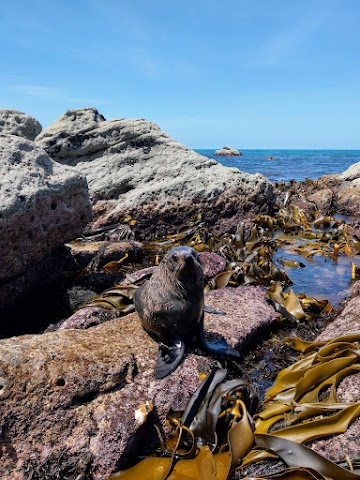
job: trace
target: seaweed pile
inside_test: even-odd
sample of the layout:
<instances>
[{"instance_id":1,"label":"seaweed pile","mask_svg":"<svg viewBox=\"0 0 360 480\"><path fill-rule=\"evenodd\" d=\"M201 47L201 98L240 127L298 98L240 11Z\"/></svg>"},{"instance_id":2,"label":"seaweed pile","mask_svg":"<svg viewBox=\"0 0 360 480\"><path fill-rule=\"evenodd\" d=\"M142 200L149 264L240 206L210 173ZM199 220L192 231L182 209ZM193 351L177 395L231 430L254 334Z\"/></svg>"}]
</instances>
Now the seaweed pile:
<instances>
[{"instance_id":1,"label":"seaweed pile","mask_svg":"<svg viewBox=\"0 0 360 480\"><path fill-rule=\"evenodd\" d=\"M360 479L360 450L352 459L348 457L337 464L322 457L303 444L315 439L345 431L350 423L360 416L360 402L339 402L335 388L346 376L360 371L359 348L360 332L339 337L327 342L305 342L295 338L286 339L300 353L302 358L279 373L274 384L268 391L265 399L259 408L255 391L245 380L237 379L224 381L227 371L222 369L214 369L195 392L182 416L169 416L168 421L175 431L154 456L144 459L130 469L112 474L108 480L134 480L139 478L153 480L217 479L240 478L247 480L279 479L284 480L353 480ZM259 462L268 474L246 475L246 469Z\"/></svg>"},{"instance_id":2,"label":"seaweed pile","mask_svg":"<svg viewBox=\"0 0 360 480\"><path fill-rule=\"evenodd\" d=\"M234 234L226 234L221 237L211 234L199 215L188 225L181 227L177 233L163 236L163 238L150 240L144 245L147 256L145 266L158 264L163 253L173 246L186 245L193 247L197 252L213 252L225 258L227 267L207 283L205 291L226 286L255 285L267 287L266 297L280 314L282 318L292 322L309 319L321 313L326 314L332 312L332 305L327 301L309 297L304 293L295 294L293 290L285 291L293 283L285 268L289 267L294 269L305 267L302 263L283 256L279 259L274 258L275 252L280 249L285 253L295 253L307 259L320 256L325 257L335 264L340 256L354 257L360 253L360 241L352 227L342 220L338 220L332 217L319 217L311 222L307 221L304 212L296 206L280 208L274 216L264 215L255 217L254 226L250 229L240 222ZM126 282L104 291L100 296L93 299L91 305L121 311L124 315L133 310L132 297L135 289L148 278L148 273L135 280L128 274ZM126 236L135 237L136 222L130 218L126 218L120 227L122 232L126 231ZM127 255L120 259L108 263L103 267L105 271L121 271L126 263ZM352 268L352 280L359 277L359 266L353 263Z\"/></svg>"},{"instance_id":3,"label":"seaweed pile","mask_svg":"<svg viewBox=\"0 0 360 480\"><path fill-rule=\"evenodd\" d=\"M287 480L331 479L338 480L360 480L360 460L356 456L339 466L318 455L303 444L317 438L343 432L352 421L360 415L360 403L346 404L337 400L336 387L345 376L360 370L358 345L360 334L339 337L329 342L307 342L293 337L281 341L287 347L301 352L302 358L280 372L258 409L259 398L253 387L245 380L234 379L225 381L226 370L214 370L194 394L184 415L169 416L169 422L175 431L156 454L141 461L130 469L111 475L111 480L140 478L157 480L210 479L245 478L249 480L272 478ZM264 215L256 217L252 229L240 222L235 233L217 236L210 232L199 215L177 232L149 240L145 245L146 257L145 266L156 267L164 253L173 246L189 245L199 252L215 252L226 260L226 269L207 282L205 291L227 286L258 285L264 288L265 298L273 305L279 316L279 322L295 326L329 314L334 310L329 301L313 298L289 288L293 283L286 270L303 268L305 264L292 258L293 253L306 259L320 257L336 264L339 258L346 256L352 260L360 253L360 240L354 228L343 220L319 215L311 221L307 220L303 211L295 205L278 209L274 216ZM90 306L119 310L124 315L133 310L132 298L135 291L151 274L151 268L136 276L127 273L125 281L107 290L91 301ZM126 271L127 255L103 266L104 272ZM127 217L119 228L127 238L136 238L136 222ZM350 280L359 278L359 266L353 261ZM277 258L275 253L281 249L282 256ZM260 472L265 460L265 475ZM254 465L260 465L260 470L251 470Z\"/></svg>"}]
</instances>

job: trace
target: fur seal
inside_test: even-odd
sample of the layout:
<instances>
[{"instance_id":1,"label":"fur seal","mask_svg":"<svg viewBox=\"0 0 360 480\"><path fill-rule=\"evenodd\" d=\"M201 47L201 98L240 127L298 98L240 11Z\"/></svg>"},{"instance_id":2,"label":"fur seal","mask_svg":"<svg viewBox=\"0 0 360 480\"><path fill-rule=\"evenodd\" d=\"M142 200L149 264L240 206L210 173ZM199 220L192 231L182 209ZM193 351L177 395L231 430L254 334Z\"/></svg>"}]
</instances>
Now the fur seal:
<instances>
[{"instance_id":1,"label":"fur seal","mask_svg":"<svg viewBox=\"0 0 360 480\"><path fill-rule=\"evenodd\" d=\"M143 327L152 338L159 343L159 348L155 372L155 378L162 378L174 371L181 362L185 353L185 346L200 346L213 353L237 357L241 355L224 341L209 342L205 340L203 328L204 308L204 280L202 268L196 251L192 247L180 246L169 250L150 279L135 292L134 299L135 308L141 320Z\"/></svg>"}]
</instances>

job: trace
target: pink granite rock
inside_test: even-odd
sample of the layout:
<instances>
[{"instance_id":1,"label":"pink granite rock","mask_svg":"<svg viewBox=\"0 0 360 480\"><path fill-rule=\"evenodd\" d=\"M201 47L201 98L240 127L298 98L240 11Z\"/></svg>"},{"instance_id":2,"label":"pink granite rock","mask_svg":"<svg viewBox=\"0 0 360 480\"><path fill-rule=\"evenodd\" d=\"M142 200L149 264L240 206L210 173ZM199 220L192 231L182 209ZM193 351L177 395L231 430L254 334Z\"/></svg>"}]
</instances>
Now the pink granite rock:
<instances>
[{"instance_id":1,"label":"pink granite rock","mask_svg":"<svg viewBox=\"0 0 360 480\"><path fill-rule=\"evenodd\" d=\"M199 252L199 258L203 271L206 282L207 281L226 269L226 260L218 254L211 252Z\"/></svg>"},{"instance_id":2,"label":"pink granite rock","mask_svg":"<svg viewBox=\"0 0 360 480\"><path fill-rule=\"evenodd\" d=\"M86 314L93 318L103 313L84 310L68 331L64 329L39 335L28 335L0 341L0 406L2 454L0 461L0 477L21 480L32 478L64 478L76 473L90 480L105 480L112 471L122 467L146 445L153 445L159 441L156 431L166 435L165 417L169 410L184 410L191 395L200 383L199 373L208 373L219 361L196 351L188 353L181 365L169 376L161 380L156 380L153 373L158 347L142 328L139 319L135 313L80 330L73 328L83 328ZM227 315L205 314L205 325L208 335L220 335L237 348L256 343L263 328L268 329L277 316L264 299L261 290L255 287L241 287L208 293L206 303L223 311ZM147 402L152 402L155 410L143 426L134 412Z\"/></svg>"}]
</instances>

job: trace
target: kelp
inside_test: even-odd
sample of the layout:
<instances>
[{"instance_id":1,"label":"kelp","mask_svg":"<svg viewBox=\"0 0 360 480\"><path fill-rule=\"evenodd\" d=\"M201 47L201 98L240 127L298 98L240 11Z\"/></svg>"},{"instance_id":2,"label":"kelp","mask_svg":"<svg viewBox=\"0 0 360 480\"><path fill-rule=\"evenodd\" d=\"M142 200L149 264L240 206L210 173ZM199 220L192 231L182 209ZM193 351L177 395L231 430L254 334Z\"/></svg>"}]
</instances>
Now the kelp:
<instances>
[{"instance_id":1,"label":"kelp","mask_svg":"<svg viewBox=\"0 0 360 480\"><path fill-rule=\"evenodd\" d=\"M294 441L298 443L308 442L321 437L344 432L352 421L360 416L360 402L339 402L336 392L336 388L342 379L351 374L360 372L360 352L358 346L360 339L360 331L322 342L306 342L296 338L286 338L285 342L303 354L301 359L279 373L273 385L268 391L259 411L255 417L255 435L269 435L273 438L279 438ZM244 464L249 464L267 457L267 451L252 451L244 460ZM314 466L303 463L301 466ZM287 461L288 465L295 466ZM294 450L293 446L289 449Z\"/></svg>"},{"instance_id":2,"label":"kelp","mask_svg":"<svg viewBox=\"0 0 360 480\"><path fill-rule=\"evenodd\" d=\"M226 480L234 469L239 465L241 459L252 446L254 441L253 428L248 410L254 412L257 404L257 397L252 387L245 381L240 379L224 381L227 371L216 367L203 382L192 396L187 408L180 419L173 417L168 418L169 423L175 427L175 431L162 446L157 457L151 457L141 461L136 465L128 470L112 474L109 479L113 480L120 479L128 480L137 479L179 480L192 479Z\"/></svg>"},{"instance_id":3,"label":"kelp","mask_svg":"<svg viewBox=\"0 0 360 480\"><path fill-rule=\"evenodd\" d=\"M298 294L297 296L291 288L288 293L284 292L283 287L280 282L273 282L271 286L266 290L265 297L273 306L275 310L285 317L289 321L295 324L299 321L311 318L314 314L321 314L330 313L332 310L332 306L330 302L326 300L319 300L309 297L304 294Z\"/></svg>"},{"instance_id":4,"label":"kelp","mask_svg":"<svg viewBox=\"0 0 360 480\"><path fill-rule=\"evenodd\" d=\"M226 286L253 285L267 286L266 297L281 316L291 323L308 320L315 315L332 312L332 306L327 300L318 300L301 293L296 295L291 288L286 294L285 289L293 283L282 267L305 268L305 263L281 257L277 264L274 260L274 253L279 246L286 252L301 255L309 261L315 256L322 256L334 262L342 255L353 256L360 253L360 240L351 234L348 224L329 216L316 218L312 223L306 220L304 212L296 206L280 208L275 216L266 215L256 216L251 231L240 221L234 234L226 234L221 237L211 234L199 215L188 224L181 227L177 233L165 236L161 239L148 242L144 245L151 265L158 265L164 252L176 245L190 245L198 251L215 252L226 260L227 268L218 274L205 285L205 292ZM131 295L120 284L91 300L90 305L111 309L117 309L123 314L133 311ZM125 254L120 260L110 262L103 267L108 272L121 268L127 257ZM354 280L360 277L360 267L353 262L351 278ZM126 218L120 226L131 227L132 219ZM133 284L134 290L145 281L140 279Z\"/></svg>"},{"instance_id":5,"label":"kelp","mask_svg":"<svg viewBox=\"0 0 360 480\"><path fill-rule=\"evenodd\" d=\"M129 480L141 478L145 480L228 479L236 469L241 469L264 459L280 459L288 467L279 472L259 477L245 477L249 480L273 479L288 480L332 479L337 480L360 480L360 451L352 459L335 464L316 453L302 443L331 434L343 432L354 419L360 416L360 402L340 403L337 398L336 387L345 376L360 371L360 352L358 348L360 331L322 342L307 342L297 338L289 338L285 341L302 354L302 358L279 373L276 380L258 409L258 399L252 387L242 379L225 380L227 370L216 368L210 373L192 396L182 417L169 417L169 424L174 428L174 432L158 451L156 456L141 461L132 468L112 474L108 480Z\"/></svg>"}]
</instances>

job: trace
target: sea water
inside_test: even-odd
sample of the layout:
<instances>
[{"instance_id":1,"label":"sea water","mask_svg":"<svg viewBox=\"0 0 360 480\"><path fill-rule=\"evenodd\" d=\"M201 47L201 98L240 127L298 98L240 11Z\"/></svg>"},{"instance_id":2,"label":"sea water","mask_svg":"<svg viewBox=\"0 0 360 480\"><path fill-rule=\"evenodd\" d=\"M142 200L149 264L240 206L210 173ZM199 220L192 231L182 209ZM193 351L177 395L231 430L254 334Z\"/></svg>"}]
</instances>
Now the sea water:
<instances>
[{"instance_id":1,"label":"sea water","mask_svg":"<svg viewBox=\"0 0 360 480\"><path fill-rule=\"evenodd\" d=\"M314 179L324 175L335 173L340 173L345 170L351 165L360 161L360 150L241 150L242 156L221 157L215 155L215 150L211 149L197 149L196 152L208 157L214 159L225 166L232 167L236 167L245 172L252 173L258 172L264 175L272 182L295 180L300 181L309 178Z\"/></svg>"},{"instance_id":2,"label":"sea water","mask_svg":"<svg viewBox=\"0 0 360 480\"><path fill-rule=\"evenodd\" d=\"M223 157L215 155L215 150L201 149L196 152L214 159L226 166L238 168L243 171L250 173L260 172L274 182L294 180L299 181L309 178L314 179L324 175L335 173L341 173L351 165L360 161L360 150L241 150L242 156ZM340 256L336 262L328 257L316 256L306 259L294 253L289 253L286 249L278 248L274 256L274 260L280 268L284 268L294 284L292 287L296 293L305 293L318 299L328 299L334 306L338 306L342 299L349 294L349 288L351 280L351 263L353 262L360 266L359 254L354 257ZM304 264L305 268L296 269L289 267L282 267L280 259L295 260ZM359 218L346 219L350 221L360 221L360 211Z\"/></svg>"}]
</instances>

